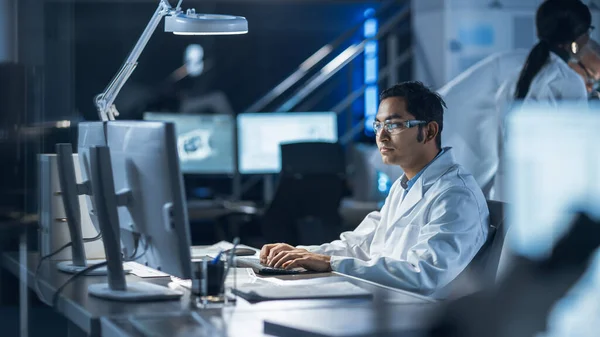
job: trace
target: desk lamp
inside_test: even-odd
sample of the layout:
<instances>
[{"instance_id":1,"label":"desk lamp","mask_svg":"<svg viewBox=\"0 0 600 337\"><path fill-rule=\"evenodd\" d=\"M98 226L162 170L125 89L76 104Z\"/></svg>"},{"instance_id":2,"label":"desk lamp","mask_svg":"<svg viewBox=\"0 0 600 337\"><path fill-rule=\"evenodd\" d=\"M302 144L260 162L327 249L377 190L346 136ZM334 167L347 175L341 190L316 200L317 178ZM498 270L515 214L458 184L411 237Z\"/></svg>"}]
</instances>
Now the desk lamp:
<instances>
[{"instance_id":1,"label":"desk lamp","mask_svg":"<svg viewBox=\"0 0 600 337\"><path fill-rule=\"evenodd\" d=\"M95 97L95 103L99 116L102 121L114 120L118 113L117 108L113 104L119 92L134 70L137 65L137 61L147 43L163 17L165 17L165 32L171 32L177 35L223 35L244 34L248 32L248 24L246 18L238 16L207 14L197 14L194 9L189 9L185 12L182 11L180 6L183 0L180 0L175 8L171 6L168 0L160 0L159 5L139 39L123 65L103 92Z\"/></svg>"}]
</instances>

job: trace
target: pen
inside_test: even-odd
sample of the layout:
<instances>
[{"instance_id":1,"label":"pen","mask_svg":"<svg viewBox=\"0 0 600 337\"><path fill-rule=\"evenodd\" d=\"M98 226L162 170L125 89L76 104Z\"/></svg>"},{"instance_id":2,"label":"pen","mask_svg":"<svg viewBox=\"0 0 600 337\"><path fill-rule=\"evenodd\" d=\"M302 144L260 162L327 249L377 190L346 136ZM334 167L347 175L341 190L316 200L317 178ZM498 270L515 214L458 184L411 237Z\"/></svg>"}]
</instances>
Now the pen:
<instances>
[{"instance_id":1,"label":"pen","mask_svg":"<svg viewBox=\"0 0 600 337\"><path fill-rule=\"evenodd\" d=\"M221 256L223 252L223 250L220 250L220 251L211 262L211 264L217 264L217 263L220 259Z\"/></svg>"}]
</instances>

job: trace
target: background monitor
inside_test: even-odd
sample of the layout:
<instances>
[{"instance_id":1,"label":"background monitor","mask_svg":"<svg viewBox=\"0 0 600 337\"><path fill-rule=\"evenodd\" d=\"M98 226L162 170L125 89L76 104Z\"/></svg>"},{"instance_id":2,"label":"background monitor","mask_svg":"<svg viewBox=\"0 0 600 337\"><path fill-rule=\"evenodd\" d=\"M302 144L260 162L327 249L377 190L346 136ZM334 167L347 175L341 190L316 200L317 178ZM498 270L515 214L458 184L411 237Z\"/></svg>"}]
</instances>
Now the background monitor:
<instances>
[{"instance_id":1,"label":"background monitor","mask_svg":"<svg viewBox=\"0 0 600 337\"><path fill-rule=\"evenodd\" d=\"M235 169L234 144L234 121L232 115L218 114L194 114L160 113L148 112L144 114L144 120L150 120L174 122L177 136L177 152L179 156L181 171L185 173L196 174L233 174Z\"/></svg>"},{"instance_id":2,"label":"background monitor","mask_svg":"<svg viewBox=\"0 0 600 337\"><path fill-rule=\"evenodd\" d=\"M237 118L239 169L240 173L245 174L278 173L281 169L281 161L280 144L285 143L310 141L337 142L337 115L332 112L312 112L308 113L291 112L287 113L247 113L239 114Z\"/></svg>"}]
</instances>

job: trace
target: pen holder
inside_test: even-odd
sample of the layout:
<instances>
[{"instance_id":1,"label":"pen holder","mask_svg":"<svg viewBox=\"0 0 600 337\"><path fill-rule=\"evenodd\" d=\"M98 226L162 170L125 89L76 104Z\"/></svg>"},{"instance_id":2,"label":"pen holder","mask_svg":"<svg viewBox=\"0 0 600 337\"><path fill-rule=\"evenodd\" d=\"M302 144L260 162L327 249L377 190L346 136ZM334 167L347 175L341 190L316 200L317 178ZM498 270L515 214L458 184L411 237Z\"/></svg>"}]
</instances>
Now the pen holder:
<instances>
[{"instance_id":1,"label":"pen holder","mask_svg":"<svg viewBox=\"0 0 600 337\"><path fill-rule=\"evenodd\" d=\"M205 297L210 296L218 296L222 295L224 288L223 283L224 279L225 265L224 261L216 261L213 265L212 261L206 260L199 261L194 264L194 277L192 283L192 289L194 294Z\"/></svg>"}]
</instances>

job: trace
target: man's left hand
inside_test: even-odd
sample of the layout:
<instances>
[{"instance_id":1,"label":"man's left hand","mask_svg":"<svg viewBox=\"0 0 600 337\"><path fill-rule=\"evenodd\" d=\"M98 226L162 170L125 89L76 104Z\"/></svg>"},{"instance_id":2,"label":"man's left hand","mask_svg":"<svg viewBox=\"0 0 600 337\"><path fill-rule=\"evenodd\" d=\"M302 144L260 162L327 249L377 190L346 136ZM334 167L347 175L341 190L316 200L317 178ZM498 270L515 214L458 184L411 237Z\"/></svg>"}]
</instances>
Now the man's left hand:
<instances>
[{"instance_id":1,"label":"man's left hand","mask_svg":"<svg viewBox=\"0 0 600 337\"><path fill-rule=\"evenodd\" d=\"M281 252L275 258L270 261L269 266L277 268L291 269L301 267L313 271L326 272L331 271L331 267L330 263L331 257L326 255L318 254L309 252L303 249L297 249L293 250Z\"/></svg>"}]
</instances>

